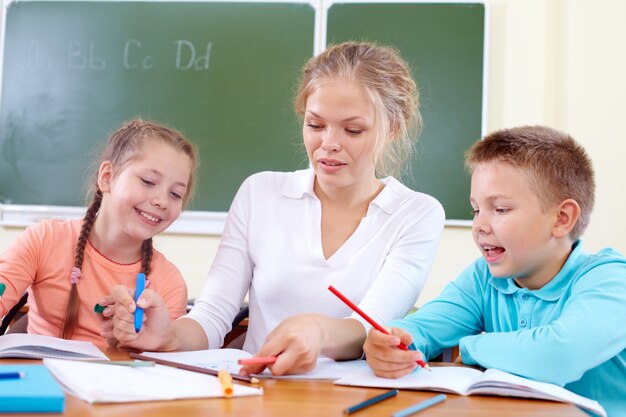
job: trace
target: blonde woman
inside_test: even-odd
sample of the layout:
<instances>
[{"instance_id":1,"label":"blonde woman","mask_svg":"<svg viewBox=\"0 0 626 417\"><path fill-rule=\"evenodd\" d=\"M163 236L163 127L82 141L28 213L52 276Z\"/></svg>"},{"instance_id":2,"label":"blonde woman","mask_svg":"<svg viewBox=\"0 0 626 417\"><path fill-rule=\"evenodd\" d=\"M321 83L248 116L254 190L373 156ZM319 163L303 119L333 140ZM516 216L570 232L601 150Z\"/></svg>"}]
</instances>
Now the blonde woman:
<instances>
[{"instance_id":1,"label":"blonde woman","mask_svg":"<svg viewBox=\"0 0 626 417\"><path fill-rule=\"evenodd\" d=\"M417 88L408 67L395 50L368 43L347 42L330 48L306 62L295 99L295 109L303 118L303 140L311 165L310 169L288 173L264 172L252 176L243 183L232 204L219 248L202 293L191 313L173 322L165 313L163 301L156 293L147 290L138 302L145 310L147 321L139 335L134 332L132 316L135 306L127 290L117 292L102 302L118 304L106 314L115 312L114 327L104 329L127 346L148 350L188 350L220 347L245 297L249 292L249 324L244 350L264 356L277 355L277 361L269 367L275 375L302 373L314 369L319 354L338 359L360 358L369 325L328 291L329 284L337 287L376 320L383 322L403 317L414 304L428 275L443 228L445 212L433 197L409 189L394 178L408 158L419 123ZM260 372L265 365L243 367L242 373Z\"/></svg>"}]
</instances>

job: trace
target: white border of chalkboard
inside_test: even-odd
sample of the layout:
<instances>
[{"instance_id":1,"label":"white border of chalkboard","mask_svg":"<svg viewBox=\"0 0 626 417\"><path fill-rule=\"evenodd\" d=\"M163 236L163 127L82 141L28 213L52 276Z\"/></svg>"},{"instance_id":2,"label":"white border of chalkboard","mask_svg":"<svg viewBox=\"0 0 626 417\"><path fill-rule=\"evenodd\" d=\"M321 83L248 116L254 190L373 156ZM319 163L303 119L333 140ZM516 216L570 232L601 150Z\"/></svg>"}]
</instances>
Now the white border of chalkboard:
<instances>
[{"instance_id":1,"label":"white border of chalkboard","mask_svg":"<svg viewBox=\"0 0 626 417\"><path fill-rule=\"evenodd\" d=\"M0 225L5 226L26 227L45 219L79 219L83 217L86 209L85 207L51 206L0 204ZM181 234L222 235L227 213L221 212L185 211L181 215L166 231L166 233Z\"/></svg>"},{"instance_id":2,"label":"white border of chalkboard","mask_svg":"<svg viewBox=\"0 0 626 417\"><path fill-rule=\"evenodd\" d=\"M0 204L0 226L6 226L25 227L36 223L44 219L67 219L80 218L84 215L85 207L49 206ZM315 11L314 53L318 54L324 49L326 42L326 31L327 11L333 4L346 3L385 3L385 0L346 0L340 1L324 0L188 0L132 0L149 2L154 1L181 2L220 2L245 3L249 2L268 3L287 3L310 4ZM175 234L215 235L222 235L227 212L184 211L179 218L164 232ZM388 3L462 3L483 4L485 8L485 23L483 63L483 102L481 126L481 135L484 136L487 123L488 75L489 51L488 47L489 33L489 6L482 1L474 0L392 0ZM4 32L7 7L14 2L24 0L2 0L2 13L0 17L0 80L2 80L2 67L1 62L4 56ZM462 220L446 219L445 226L471 227L471 220ZM67 1L92 1L90 0L63 0ZM118 1L116 0L92 0L96 1ZM0 81L0 97L2 85ZM56 1L54 0L39 0L43 1Z\"/></svg>"}]
</instances>

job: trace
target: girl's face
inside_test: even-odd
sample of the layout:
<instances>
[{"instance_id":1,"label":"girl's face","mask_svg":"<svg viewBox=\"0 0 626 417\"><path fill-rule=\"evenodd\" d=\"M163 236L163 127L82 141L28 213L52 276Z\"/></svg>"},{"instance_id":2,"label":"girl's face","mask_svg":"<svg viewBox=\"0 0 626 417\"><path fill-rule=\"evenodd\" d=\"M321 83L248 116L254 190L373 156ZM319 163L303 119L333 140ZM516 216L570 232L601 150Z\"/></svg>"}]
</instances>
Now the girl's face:
<instances>
[{"instance_id":1,"label":"girl's face","mask_svg":"<svg viewBox=\"0 0 626 417\"><path fill-rule=\"evenodd\" d=\"M312 92L306 101L303 129L304 144L318 183L323 189L335 188L339 189L354 186L361 186L375 180L375 154L377 131L378 126L374 108L365 90L355 82L336 79L327 79L321 83L318 89Z\"/></svg>"},{"instance_id":2,"label":"girl's face","mask_svg":"<svg viewBox=\"0 0 626 417\"><path fill-rule=\"evenodd\" d=\"M103 200L102 211L109 211L98 216L103 215L108 219L107 226L130 239L141 242L156 235L169 227L180 216L191 172L191 162L186 154L161 141L150 141L150 145L145 147L116 175L112 175L112 168L109 162L103 163L100 169L100 178L106 180L99 186L104 194L109 193L109 202L105 205Z\"/></svg>"}]
</instances>

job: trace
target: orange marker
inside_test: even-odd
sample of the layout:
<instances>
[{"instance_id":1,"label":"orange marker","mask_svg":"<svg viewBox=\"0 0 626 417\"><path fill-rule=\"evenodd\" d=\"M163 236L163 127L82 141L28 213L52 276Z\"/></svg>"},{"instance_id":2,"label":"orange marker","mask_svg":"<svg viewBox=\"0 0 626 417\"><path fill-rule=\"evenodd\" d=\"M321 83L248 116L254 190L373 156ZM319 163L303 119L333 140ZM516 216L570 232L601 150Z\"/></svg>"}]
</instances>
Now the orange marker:
<instances>
[{"instance_id":1,"label":"orange marker","mask_svg":"<svg viewBox=\"0 0 626 417\"><path fill-rule=\"evenodd\" d=\"M233 394L233 390L232 377L228 371L222 369L218 371L218 378L222 388L223 393L226 398L230 398Z\"/></svg>"},{"instance_id":2,"label":"orange marker","mask_svg":"<svg viewBox=\"0 0 626 417\"><path fill-rule=\"evenodd\" d=\"M277 358L276 356L270 356L268 357L254 357L250 358L240 359L236 362L240 365L251 365L260 364L265 365L272 364L276 362Z\"/></svg>"}]
</instances>

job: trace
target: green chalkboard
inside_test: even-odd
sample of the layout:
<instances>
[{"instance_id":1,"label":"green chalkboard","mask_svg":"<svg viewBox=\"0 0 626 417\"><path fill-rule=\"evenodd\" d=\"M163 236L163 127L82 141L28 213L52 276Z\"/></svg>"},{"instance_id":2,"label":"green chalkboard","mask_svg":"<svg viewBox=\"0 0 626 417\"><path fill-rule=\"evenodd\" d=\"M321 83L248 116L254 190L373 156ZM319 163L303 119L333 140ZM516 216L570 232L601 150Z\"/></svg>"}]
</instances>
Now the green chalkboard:
<instances>
[{"instance_id":1,"label":"green chalkboard","mask_svg":"<svg viewBox=\"0 0 626 417\"><path fill-rule=\"evenodd\" d=\"M469 190L469 177L465 174L463 166L463 154L481 135L485 14L484 5L475 3L386 3L374 4L337 3L329 8L327 26L327 43L335 43L347 40L368 40L395 46L410 64L420 88L421 111L424 122L424 126L410 174L402 180L412 188L434 196L442 202L448 219L470 219Z\"/></svg>"},{"instance_id":2,"label":"green chalkboard","mask_svg":"<svg viewBox=\"0 0 626 417\"><path fill-rule=\"evenodd\" d=\"M226 211L239 185L249 174L264 170L294 170L308 165L301 143L301 129L290 104L301 66L314 52L316 10L307 2L130 2L41 0L13 2L6 8L0 103L0 203L78 206L84 205L84 184L98 146L124 121L137 116L160 121L184 132L200 149L201 163L198 194L190 209L206 211ZM463 152L481 135L485 17L484 5L477 3L345 3L319 5L318 16L327 20L326 43L354 40L371 40L396 46L410 63L420 87L424 127L410 174L402 179L412 188L433 195L442 202L448 219L469 219L469 179L463 170Z\"/></svg>"},{"instance_id":3,"label":"green chalkboard","mask_svg":"<svg viewBox=\"0 0 626 417\"><path fill-rule=\"evenodd\" d=\"M291 170L306 166L306 158L301 149L300 127L291 106L293 89L302 64L313 54L315 10L307 3L169 2L25 1L10 3L6 11L0 109L0 202L16 204L80 206L85 204L84 184L97 147L124 121L137 116L162 122L180 130L199 146L201 158L199 188L192 210L226 211L239 185L249 174L263 170Z\"/></svg>"}]
</instances>

